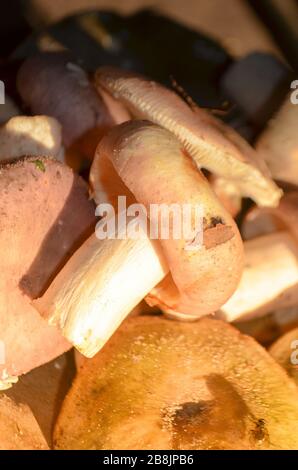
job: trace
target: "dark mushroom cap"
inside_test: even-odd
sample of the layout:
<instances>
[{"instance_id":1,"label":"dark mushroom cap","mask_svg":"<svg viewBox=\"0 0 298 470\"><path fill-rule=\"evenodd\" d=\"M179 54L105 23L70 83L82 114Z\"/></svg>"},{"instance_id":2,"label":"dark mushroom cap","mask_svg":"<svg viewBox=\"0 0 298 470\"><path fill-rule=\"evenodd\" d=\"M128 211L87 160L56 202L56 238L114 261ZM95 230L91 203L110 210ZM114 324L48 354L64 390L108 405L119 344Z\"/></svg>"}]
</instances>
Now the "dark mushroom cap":
<instances>
[{"instance_id":1,"label":"dark mushroom cap","mask_svg":"<svg viewBox=\"0 0 298 470\"><path fill-rule=\"evenodd\" d=\"M17 80L18 90L25 104L29 106L33 114L44 114L55 117L62 125L64 146L68 147L76 145L92 156L101 135L112 123L106 106L98 93L90 82L86 73L78 65L74 63L70 55L64 52L42 53L27 59L22 65L18 73Z\"/></svg>"}]
</instances>

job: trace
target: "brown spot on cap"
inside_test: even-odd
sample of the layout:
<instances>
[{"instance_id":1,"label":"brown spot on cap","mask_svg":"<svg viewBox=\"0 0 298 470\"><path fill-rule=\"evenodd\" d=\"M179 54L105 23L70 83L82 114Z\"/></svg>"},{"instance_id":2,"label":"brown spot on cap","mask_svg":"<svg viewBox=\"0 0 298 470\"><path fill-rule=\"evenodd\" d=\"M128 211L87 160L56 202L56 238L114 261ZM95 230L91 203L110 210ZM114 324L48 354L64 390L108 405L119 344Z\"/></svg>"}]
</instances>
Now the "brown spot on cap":
<instances>
[{"instance_id":1,"label":"brown spot on cap","mask_svg":"<svg viewBox=\"0 0 298 470\"><path fill-rule=\"evenodd\" d=\"M217 225L204 231L203 240L203 244L207 250L221 244L225 243L232 238L233 238L234 234L232 227L221 224L217 224Z\"/></svg>"}]
</instances>

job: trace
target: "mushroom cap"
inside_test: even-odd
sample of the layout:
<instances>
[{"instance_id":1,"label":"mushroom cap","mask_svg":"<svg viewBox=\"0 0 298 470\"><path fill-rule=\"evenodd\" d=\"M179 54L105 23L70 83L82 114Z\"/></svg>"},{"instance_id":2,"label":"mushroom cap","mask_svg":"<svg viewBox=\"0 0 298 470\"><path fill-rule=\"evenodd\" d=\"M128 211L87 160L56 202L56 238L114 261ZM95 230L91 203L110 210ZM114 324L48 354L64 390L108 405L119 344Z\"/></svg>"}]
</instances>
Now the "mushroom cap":
<instances>
[{"instance_id":1,"label":"mushroom cap","mask_svg":"<svg viewBox=\"0 0 298 470\"><path fill-rule=\"evenodd\" d=\"M216 195L223 205L228 212L235 218L241 210L242 200L241 194L238 188L234 184L230 182L225 178L219 177L214 175L210 175L208 179L212 188Z\"/></svg>"},{"instance_id":2,"label":"mushroom cap","mask_svg":"<svg viewBox=\"0 0 298 470\"><path fill-rule=\"evenodd\" d=\"M31 371L27 374L19 378L18 383L8 390L1 393L7 396L16 403L21 403L29 407L33 414L45 439L50 447L52 446L52 437L53 427L65 396L71 385L75 371L75 367L72 354L71 351L60 356L52 361L37 368ZM1 439L5 437L1 435L0 440L1 447Z\"/></svg>"},{"instance_id":3,"label":"mushroom cap","mask_svg":"<svg viewBox=\"0 0 298 470\"><path fill-rule=\"evenodd\" d=\"M247 239L254 238L260 235L274 232L280 230L288 230L297 241L298 239L298 192L294 191L293 192L286 194L281 200L279 204L276 208L262 208L254 207L246 214L241 228L241 232L244 238Z\"/></svg>"},{"instance_id":4,"label":"mushroom cap","mask_svg":"<svg viewBox=\"0 0 298 470\"><path fill-rule=\"evenodd\" d=\"M28 406L24 404L16 403L6 396L2 394L0 397L0 450L48 450L48 446L44 437L32 412Z\"/></svg>"},{"instance_id":5,"label":"mushroom cap","mask_svg":"<svg viewBox=\"0 0 298 470\"><path fill-rule=\"evenodd\" d=\"M117 210L118 196L126 196L127 205L134 204L136 200L132 193L131 193L118 174L107 154L99 152L100 146L99 144L96 150L94 160L97 160L91 167L89 175L89 180L92 197L97 204L102 204L107 203L112 205Z\"/></svg>"},{"instance_id":6,"label":"mushroom cap","mask_svg":"<svg viewBox=\"0 0 298 470\"><path fill-rule=\"evenodd\" d=\"M254 150L242 137L223 123L219 121L203 110L198 107L194 111L175 93L155 82L129 72L110 67L103 67L97 70L95 77L96 85L104 88L125 105L135 117L149 120L171 131L182 143L185 149L200 168L202 167L233 182L241 191L242 195L251 197L261 206L276 206L281 196L282 192L271 179L266 165Z\"/></svg>"},{"instance_id":7,"label":"mushroom cap","mask_svg":"<svg viewBox=\"0 0 298 470\"><path fill-rule=\"evenodd\" d=\"M159 317L134 317L126 321L98 354L82 366L63 404L54 433L54 444L57 449L156 449L192 450L199 449L296 449L298 445L298 415L297 388L284 371L261 346L226 323L211 319L203 318L194 323L175 322Z\"/></svg>"},{"instance_id":8,"label":"mushroom cap","mask_svg":"<svg viewBox=\"0 0 298 470\"><path fill-rule=\"evenodd\" d=\"M151 204L158 206L159 227L163 227L167 217L172 217L171 223L174 228L175 218L166 212L162 215L162 204L170 208L174 205L180 210L179 221L184 216L182 212L187 206L191 207L191 226L195 236L202 231L202 239L194 250L189 248L192 241L186 233L173 234L169 232L168 238L163 238L159 229L158 237L165 257L169 266L172 278L156 288L150 295L150 304L159 304L165 311L197 316L212 313L222 305L236 289L242 272L243 245L236 224L230 215L221 205L212 191L206 179L183 152L182 146L170 132L147 121L130 121L113 128L100 143L93 164L95 169L99 158L109 158L121 179L138 201L144 205L152 226L156 223L151 214ZM198 207L200 211L200 219L196 220L194 213Z\"/></svg>"},{"instance_id":9,"label":"mushroom cap","mask_svg":"<svg viewBox=\"0 0 298 470\"><path fill-rule=\"evenodd\" d=\"M298 387L298 328L296 328L290 331L289 331L282 336L276 341L272 345L269 350L270 353L275 360L286 370L288 374L295 382Z\"/></svg>"},{"instance_id":10,"label":"mushroom cap","mask_svg":"<svg viewBox=\"0 0 298 470\"><path fill-rule=\"evenodd\" d=\"M270 345L286 332L290 329L298 327L298 310L296 305L294 307L278 309L263 316L251 320L235 322L234 325L243 333L253 337L260 343L266 347Z\"/></svg>"},{"instance_id":11,"label":"mushroom cap","mask_svg":"<svg viewBox=\"0 0 298 470\"><path fill-rule=\"evenodd\" d=\"M77 145L88 155L93 157L94 150L100 138L104 132L112 123L106 106L98 93L90 82L86 72L73 62L70 55L64 52L42 53L27 59L20 68L17 78L18 90L23 100L30 108L34 114L44 114L55 117L62 125L63 133L63 141L66 147ZM34 80L34 86L31 85Z\"/></svg>"},{"instance_id":12,"label":"mushroom cap","mask_svg":"<svg viewBox=\"0 0 298 470\"><path fill-rule=\"evenodd\" d=\"M18 376L52 359L71 347L61 335L55 327L49 327L47 323L31 305L31 301L45 290L57 272L75 250L88 235L95 222L93 203L89 201L87 186L81 178L73 173L71 169L56 161L46 158L29 157L1 167L0 176L0 237L1 255L0 292L0 338L4 351L4 359L0 365L0 381L9 382L11 377Z\"/></svg>"}]
</instances>

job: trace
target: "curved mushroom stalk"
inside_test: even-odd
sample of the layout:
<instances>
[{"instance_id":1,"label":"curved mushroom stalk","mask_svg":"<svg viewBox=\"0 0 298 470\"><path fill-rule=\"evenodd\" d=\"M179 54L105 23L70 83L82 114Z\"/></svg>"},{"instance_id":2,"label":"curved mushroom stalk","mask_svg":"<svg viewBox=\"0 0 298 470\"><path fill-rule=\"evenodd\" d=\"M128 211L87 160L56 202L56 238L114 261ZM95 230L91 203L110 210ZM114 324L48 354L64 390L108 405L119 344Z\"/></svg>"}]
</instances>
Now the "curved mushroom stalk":
<instances>
[{"instance_id":1,"label":"curved mushroom stalk","mask_svg":"<svg viewBox=\"0 0 298 470\"><path fill-rule=\"evenodd\" d=\"M202 110L198 108L193 112L184 101L173 92L154 82L127 72L107 67L103 67L97 71L95 78L96 85L104 88L127 107L134 116L147 119L171 131L180 141L186 150L200 168L204 168L233 182L240 190L242 195L250 197L262 206L276 206L281 196L282 192L271 179L268 171L264 163L257 154L237 133Z\"/></svg>"},{"instance_id":2,"label":"curved mushroom stalk","mask_svg":"<svg viewBox=\"0 0 298 470\"><path fill-rule=\"evenodd\" d=\"M126 227L120 227L112 236L114 238L101 241L94 234L83 244L57 276L49 288L43 296L32 303L50 324L59 327L63 335L81 352L88 357L93 357L112 335L126 317L131 311L167 273L168 269L160 248L157 243L150 240L145 233L138 239L131 240L126 238ZM129 221L130 229L138 228L138 222L136 218Z\"/></svg>"},{"instance_id":3,"label":"curved mushroom stalk","mask_svg":"<svg viewBox=\"0 0 298 470\"><path fill-rule=\"evenodd\" d=\"M131 121L114 128L102 142L99 153L107 154L124 183L140 203L144 204L151 222L157 223L151 214L151 204L158 206L158 217L163 217L161 213L163 204L170 208L174 205L183 208L191 204L191 226L194 240L202 229L202 239L196 247L192 245L192 241L183 232L176 238L174 234L167 239L159 236L160 243L169 266L172 280L168 283L166 288L151 293L151 297L156 297L157 304L162 306L164 310L198 317L213 312L233 293L238 283L242 270L242 242L235 223L216 198L205 178L194 166L190 158L184 155L181 146L168 131L148 122ZM195 213L196 208L201 208L201 225L196 226ZM175 224L174 215L169 213L171 225ZM221 278L221 289L218 289L218 278ZM166 220L161 220L162 227Z\"/></svg>"},{"instance_id":4,"label":"curved mushroom stalk","mask_svg":"<svg viewBox=\"0 0 298 470\"><path fill-rule=\"evenodd\" d=\"M18 116L12 118L0 128L0 162L7 162L26 155L37 156L41 155L54 157L61 161L64 159L64 150L62 145L61 126L56 119L48 116Z\"/></svg>"},{"instance_id":5,"label":"curved mushroom stalk","mask_svg":"<svg viewBox=\"0 0 298 470\"><path fill-rule=\"evenodd\" d=\"M298 306L298 247L297 242L288 232L279 232L258 237L244 243L245 253L245 263L242 278L236 291L216 315L220 318L229 322L238 321L244 321L262 316L270 312L295 306Z\"/></svg>"},{"instance_id":6,"label":"curved mushroom stalk","mask_svg":"<svg viewBox=\"0 0 298 470\"><path fill-rule=\"evenodd\" d=\"M98 147L92 170L96 168L102 158L111 160L122 181L145 209L150 222L150 235L145 228L140 238L131 238L128 231L123 240L109 239L99 242L94 235L78 250L59 274L42 298L34 302L35 307L54 324L60 326L64 335L85 355L92 356L102 347L132 308L149 293L149 301L161 307L164 311L192 318L212 313L220 307L236 289L242 270L242 241L234 221L217 200L207 181L183 152L178 141L166 130L147 122L131 121L114 128ZM164 227L166 223L175 226L174 215L161 210L165 206L182 208L189 204L191 209L189 221L192 229L191 238L189 232L180 232L176 238L171 231L165 239L157 229L156 236L160 242L150 240L152 226L156 228L156 222L160 221L159 227ZM193 240L202 228L202 244L192 249ZM195 213L198 206L203 212L202 225L196 226L197 221ZM151 204L157 206L157 218L152 215ZM166 278L164 283L158 284L166 275L169 269L171 273ZM220 278L221 288L217 287Z\"/></svg>"},{"instance_id":7,"label":"curved mushroom stalk","mask_svg":"<svg viewBox=\"0 0 298 470\"><path fill-rule=\"evenodd\" d=\"M0 179L0 207L1 217L0 244L2 248L1 259L0 288L0 344L1 350L0 359L0 389L7 388L16 381L18 376L54 358L71 347L58 330L49 326L32 306L32 299L41 295L48 286L55 275L71 254L90 232L95 221L93 204L89 201L87 187L81 178L75 175L68 167L52 159L31 157L14 163L1 166Z\"/></svg>"},{"instance_id":8,"label":"curved mushroom stalk","mask_svg":"<svg viewBox=\"0 0 298 470\"><path fill-rule=\"evenodd\" d=\"M296 185L298 185L298 134L297 130L298 114L298 106L293 104L288 96L281 108L272 119L269 123L267 127L258 140L256 146L257 151L261 157L265 160L272 174L275 179Z\"/></svg>"}]
</instances>

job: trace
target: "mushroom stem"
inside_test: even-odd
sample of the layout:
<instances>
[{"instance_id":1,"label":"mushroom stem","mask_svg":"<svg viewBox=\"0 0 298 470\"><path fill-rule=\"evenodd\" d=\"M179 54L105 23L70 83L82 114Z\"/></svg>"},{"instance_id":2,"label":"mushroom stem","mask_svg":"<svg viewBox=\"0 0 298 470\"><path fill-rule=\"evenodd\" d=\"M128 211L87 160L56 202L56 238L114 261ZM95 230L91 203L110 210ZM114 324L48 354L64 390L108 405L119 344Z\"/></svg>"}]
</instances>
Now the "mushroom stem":
<instances>
[{"instance_id":1,"label":"mushroom stem","mask_svg":"<svg viewBox=\"0 0 298 470\"><path fill-rule=\"evenodd\" d=\"M246 320L259 317L277 309L298 305L298 252L297 243L294 238L287 231L282 231L255 238L244 243L245 253L245 266L241 281L236 291L216 315L216 316L229 322Z\"/></svg>"},{"instance_id":2,"label":"mushroom stem","mask_svg":"<svg viewBox=\"0 0 298 470\"><path fill-rule=\"evenodd\" d=\"M204 177L184 154L179 143L168 131L150 123L133 121L114 128L100 143L93 165L97 165L102 156L108 156L121 179L137 200L141 202L149 215L150 235L152 226L163 227L167 221L175 228L174 214L162 211L164 205L182 208L191 201L189 222L192 232L183 229L180 235L158 233L159 241L154 243L147 234L147 227L143 227L137 217L129 220L125 228L120 224L100 242L94 235L79 249L58 275L42 298L33 303L51 325L58 325L64 336L86 356L93 356L106 342L133 308L150 292L150 302L161 307L165 312L189 315L193 318L212 313L224 304L237 287L242 271L243 248L240 235L234 221L217 200ZM151 214L151 204L157 205L159 212L157 219ZM160 285L170 267L171 275ZM109 228L114 226L115 219L109 218ZM127 234L127 228L131 234L140 231L137 237ZM217 289L219 277L221 281L221 289ZM202 242L195 237L202 233ZM198 217L194 214L197 209L201 209ZM134 230L132 224L136 225L138 230ZM164 262L160 249L165 257ZM199 244L194 246L194 240Z\"/></svg>"},{"instance_id":3,"label":"mushroom stem","mask_svg":"<svg viewBox=\"0 0 298 470\"><path fill-rule=\"evenodd\" d=\"M108 239L100 242L93 234L72 257L55 279L43 297L33 302L35 307L48 319L49 323L60 327L64 336L85 356L92 357L105 344L129 313L167 274L168 269L158 244L145 236L137 240L126 239ZM298 304L298 251L296 241L286 232L279 232L259 237L245 242L245 268L239 287L217 314L216 316L229 322L245 320L262 316L274 309L287 307ZM147 274L140 276L139 272ZM118 231L119 238L122 234Z\"/></svg>"},{"instance_id":4,"label":"mushroom stem","mask_svg":"<svg viewBox=\"0 0 298 470\"><path fill-rule=\"evenodd\" d=\"M83 354L88 357L92 357L107 341L132 309L164 278L168 271L168 267L162 255L158 242L150 240L144 232L136 239L127 238L123 236L124 226L116 230L114 237L103 240L99 240L94 234L82 245L60 272L44 295L33 303L40 313L47 318L49 324L58 326L62 330L62 334ZM130 227L138 222L136 217L130 221Z\"/></svg>"}]
</instances>

